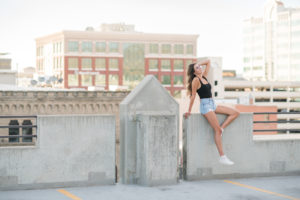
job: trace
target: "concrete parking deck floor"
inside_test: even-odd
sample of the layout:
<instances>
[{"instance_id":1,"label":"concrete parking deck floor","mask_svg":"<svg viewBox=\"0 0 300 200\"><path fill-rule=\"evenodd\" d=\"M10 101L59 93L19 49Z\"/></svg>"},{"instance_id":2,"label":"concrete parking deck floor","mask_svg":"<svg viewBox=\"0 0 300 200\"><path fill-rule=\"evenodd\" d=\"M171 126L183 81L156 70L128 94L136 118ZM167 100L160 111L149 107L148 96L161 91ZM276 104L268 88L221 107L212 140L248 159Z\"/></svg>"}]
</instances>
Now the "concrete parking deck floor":
<instances>
[{"instance_id":1,"label":"concrete parking deck floor","mask_svg":"<svg viewBox=\"0 0 300 200\"><path fill-rule=\"evenodd\" d=\"M296 200L300 200L300 176L285 176L283 177L268 177L241 179L211 180L207 180L191 182L183 181L176 185L155 187L145 187L134 185L127 185L119 184L108 186L78 187L36 190L0 191L0 199L3 200L82 200L150 200L186 200L190 199L201 200L282 200L287 199Z\"/></svg>"}]
</instances>

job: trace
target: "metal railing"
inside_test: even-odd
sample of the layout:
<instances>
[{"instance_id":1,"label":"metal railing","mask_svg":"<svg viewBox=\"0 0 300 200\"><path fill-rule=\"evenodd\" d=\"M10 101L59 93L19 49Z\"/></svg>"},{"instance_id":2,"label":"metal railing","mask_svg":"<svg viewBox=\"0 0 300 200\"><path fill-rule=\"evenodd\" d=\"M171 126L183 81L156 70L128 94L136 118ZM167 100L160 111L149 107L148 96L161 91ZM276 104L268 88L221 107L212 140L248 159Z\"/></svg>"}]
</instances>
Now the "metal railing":
<instances>
[{"instance_id":1,"label":"metal railing","mask_svg":"<svg viewBox=\"0 0 300 200\"><path fill-rule=\"evenodd\" d=\"M300 119L300 112L253 112L254 118L258 118L254 116L264 115L267 116L265 120L255 120L253 121L254 125L253 131L254 133L263 132L283 133L288 133L286 134L293 133L300 133L300 124L300 120L291 120L289 116L288 118L289 115L294 115L294 119L295 117ZM292 124L299 124L296 128L281 128L283 127L282 124L286 124L286 126L292 126ZM266 127L262 128L257 128L256 124L270 124ZM287 115L286 119L278 119L277 115ZM274 117L270 117L271 114ZM268 128L271 126L273 128ZM279 128L277 127L280 126Z\"/></svg>"},{"instance_id":2,"label":"metal railing","mask_svg":"<svg viewBox=\"0 0 300 200\"><path fill-rule=\"evenodd\" d=\"M23 138L21 143L25 143L32 142L32 138L37 138L37 136L36 134L32 134L32 128L35 128L37 131L37 125L35 124L32 125L0 125L0 129L3 129L8 128L8 134L6 135L0 135L0 139L3 138L7 138L11 141L8 143L20 143L19 140L19 138ZM36 123L37 116L0 116L0 119L14 119L10 121L17 121L18 124L18 119L22 118L31 119L36 119L35 120ZM24 141L24 139L29 139L29 141ZM11 140L13 139L16 139L16 141ZM31 123L31 121L30 119L30 123ZM13 130L14 132L14 133L12 132ZM19 134L22 133L22 135ZM21 129L22 131L19 130Z\"/></svg>"}]
</instances>

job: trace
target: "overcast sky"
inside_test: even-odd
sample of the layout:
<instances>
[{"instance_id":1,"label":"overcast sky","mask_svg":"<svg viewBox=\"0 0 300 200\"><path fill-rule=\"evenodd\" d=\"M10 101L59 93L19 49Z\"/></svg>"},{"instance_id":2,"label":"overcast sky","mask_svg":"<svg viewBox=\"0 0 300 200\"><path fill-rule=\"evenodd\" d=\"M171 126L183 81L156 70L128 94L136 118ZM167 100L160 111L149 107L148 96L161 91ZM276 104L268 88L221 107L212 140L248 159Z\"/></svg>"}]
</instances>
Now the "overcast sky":
<instances>
[{"instance_id":1,"label":"overcast sky","mask_svg":"<svg viewBox=\"0 0 300 200\"><path fill-rule=\"evenodd\" d=\"M88 25L97 28L103 23L123 23L135 25L135 29L140 32L151 33L198 34L198 56L219 56L223 57L223 69L234 69L242 73L242 21L253 16L262 16L264 7L267 0L125 0L25 0L0 0L0 52L11 52L10 56L13 60L13 68L16 69L17 64L19 69L29 66L35 66L35 38L64 30L84 30ZM286 7L300 7L300 0L282 0Z\"/></svg>"}]
</instances>

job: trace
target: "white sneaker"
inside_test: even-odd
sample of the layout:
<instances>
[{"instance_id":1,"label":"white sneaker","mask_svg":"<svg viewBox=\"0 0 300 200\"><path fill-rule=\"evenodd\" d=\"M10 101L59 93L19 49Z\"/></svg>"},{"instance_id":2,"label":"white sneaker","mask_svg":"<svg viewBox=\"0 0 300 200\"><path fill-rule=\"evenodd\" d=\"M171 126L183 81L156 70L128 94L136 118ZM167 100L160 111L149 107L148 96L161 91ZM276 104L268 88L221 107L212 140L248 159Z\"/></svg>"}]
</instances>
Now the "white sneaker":
<instances>
[{"instance_id":1,"label":"white sneaker","mask_svg":"<svg viewBox=\"0 0 300 200\"><path fill-rule=\"evenodd\" d=\"M226 155L224 155L220 157L219 161L221 164L228 165L232 165L235 163L233 162L232 161L228 159Z\"/></svg>"}]
</instances>

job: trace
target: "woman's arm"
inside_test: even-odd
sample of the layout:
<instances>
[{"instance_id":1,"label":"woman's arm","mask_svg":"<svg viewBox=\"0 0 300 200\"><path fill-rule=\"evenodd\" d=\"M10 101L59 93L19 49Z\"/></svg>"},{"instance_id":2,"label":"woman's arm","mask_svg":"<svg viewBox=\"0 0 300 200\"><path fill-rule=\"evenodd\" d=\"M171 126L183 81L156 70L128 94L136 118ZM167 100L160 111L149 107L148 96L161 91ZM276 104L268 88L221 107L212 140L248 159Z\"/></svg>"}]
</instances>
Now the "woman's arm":
<instances>
[{"instance_id":1,"label":"woman's arm","mask_svg":"<svg viewBox=\"0 0 300 200\"><path fill-rule=\"evenodd\" d=\"M197 90L201 84L198 79L194 78L194 79L192 83L192 94L190 98L190 102L188 112L187 112L184 114L185 118L188 118L191 113L191 111L196 95Z\"/></svg>"},{"instance_id":2,"label":"woman's arm","mask_svg":"<svg viewBox=\"0 0 300 200\"><path fill-rule=\"evenodd\" d=\"M207 77L208 73L210 69L211 63L209 59L201 61L200 61L196 64L201 65L206 65L205 71L203 72L203 76Z\"/></svg>"}]
</instances>

